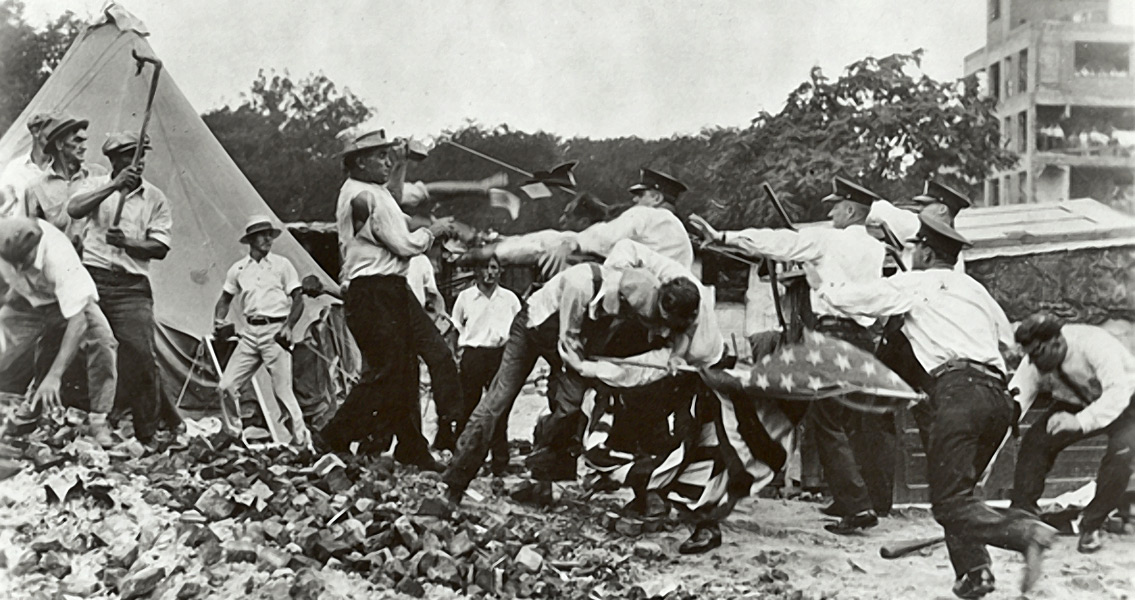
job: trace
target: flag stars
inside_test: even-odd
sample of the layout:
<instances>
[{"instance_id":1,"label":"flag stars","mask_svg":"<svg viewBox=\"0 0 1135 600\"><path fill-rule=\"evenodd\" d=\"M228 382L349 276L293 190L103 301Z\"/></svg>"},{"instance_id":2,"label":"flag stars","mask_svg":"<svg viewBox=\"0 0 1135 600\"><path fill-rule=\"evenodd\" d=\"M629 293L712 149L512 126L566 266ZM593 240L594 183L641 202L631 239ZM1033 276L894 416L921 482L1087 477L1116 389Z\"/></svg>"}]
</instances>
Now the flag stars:
<instances>
[{"instance_id":1,"label":"flag stars","mask_svg":"<svg viewBox=\"0 0 1135 600\"><path fill-rule=\"evenodd\" d=\"M807 353L807 361L813 365L819 365L823 360L822 355L820 351L813 349Z\"/></svg>"},{"instance_id":2,"label":"flag stars","mask_svg":"<svg viewBox=\"0 0 1135 600\"><path fill-rule=\"evenodd\" d=\"M766 366L770 364L772 359L771 355L765 355L761 360L761 364Z\"/></svg>"},{"instance_id":3,"label":"flag stars","mask_svg":"<svg viewBox=\"0 0 1135 600\"><path fill-rule=\"evenodd\" d=\"M847 355L841 353L836 356L836 364L841 371L846 371L850 369L851 365Z\"/></svg>"},{"instance_id":4,"label":"flag stars","mask_svg":"<svg viewBox=\"0 0 1135 600\"><path fill-rule=\"evenodd\" d=\"M823 383L821 379L817 377L811 376L808 381L808 387L813 390L818 390L823 387Z\"/></svg>"},{"instance_id":5,"label":"flag stars","mask_svg":"<svg viewBox=\"0 0 1135 600\"><path fill-rule=\"evenodd\" d=\"M869 376L877 374L877 369L874 363L869 361L865 361L861 369L864 373Z\"/></svg>"},{"instance_id":6,"label":"flag stars","mask_svg":"<svg viewBox=\"0 0 1135 600\"><path fill-rule=\"evenodd\" d=\"M792 364L796 361L796 357L794 352L790 349L786 349L781 352L780 357L781 362L785 364Z\"/></svg>"},{"instance_id":7,"label":"flag stars","mask_svg":"<svg viewBox=\"0 0 1135 600\"><path fill-rule=\"evenodd\" d=\"M767 374L762 373L757 375L754 382L757 387L763 390L770 388L770 382Z\"/></svg>"},{"instance_id":8,"label":"flag stars","mask_svg":"<svg viewBox=\"0 0 1135 600\"><path fill-rule=\"evenodd\" d=\"M795 385L794 379L791 375L786 373L781 376L781 387L787 391L791 392Z\"/></svg>"}]
</instances>

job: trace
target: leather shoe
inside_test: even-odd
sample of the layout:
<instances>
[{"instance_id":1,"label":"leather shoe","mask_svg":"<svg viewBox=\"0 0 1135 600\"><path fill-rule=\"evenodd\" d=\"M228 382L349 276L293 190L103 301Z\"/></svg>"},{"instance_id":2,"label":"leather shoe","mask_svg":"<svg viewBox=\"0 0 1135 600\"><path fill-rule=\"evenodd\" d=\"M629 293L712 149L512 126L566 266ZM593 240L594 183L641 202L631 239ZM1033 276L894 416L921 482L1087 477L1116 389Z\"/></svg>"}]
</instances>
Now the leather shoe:
<instances>
[{"instance_id":1,"label":"leather shoe","mask_svg":"<svg viewBox=\"0 0 1135 600\"><path fill-rule=\"evenodd\" d=\"M981 567L968 572L956 581L952 589L953 592L957 597L965 599L978 599L994 591L995 587L994 577L991 571L988 567Z\"/></svg>"},{"instance_id":2,"label":"leather shoe","mask_svg":"<svg viewBox=\"0 0 1135 600\"><path fill-rule=\"evenodd\" d=\"M867 510L848 516L842 517L838 523L825 525L825 529L830 532L842 535L846 535L878 525L879 520L876 514L873 510Z\"/></svg>"},{"instance_id":3,"label":"leather shoe","mask_svg":"<svg viewBox=\"0 0 1135 600\"><path fill-rule=\"evenodd\" d=\"M688 539L680 545L678 550L680 554L696 554L703 553L716 548L723 544L719 525L715 524L698 525Z\"/></svg>"},{"instance_id":4,"label":"leather shoe","mask_svg":"<svg viewBox=\"0 0 1135 600\"><path fill-rule=\"evenodd\" d=\"M1094 553L1102 549L1102 543L1099 529L1084 529L1080 534L1077 549L1079 553L1088 554Z\"/></svg>"},{"instance_id":5,"label":"leather shoe","mask_svg":"<svg viewBox=\"0 0 1135 600\"><path fill-rule=\"evenodd\" d=\"M1025 567L1021 584L1021 595L1027 594L1034 586L1042 574L1041 569L1044 552L1053 545L1057 532L1054 528L1038 521L1033 526L1029 534L1029 541L1025 553Z\"/></svg>"}]
</instances>

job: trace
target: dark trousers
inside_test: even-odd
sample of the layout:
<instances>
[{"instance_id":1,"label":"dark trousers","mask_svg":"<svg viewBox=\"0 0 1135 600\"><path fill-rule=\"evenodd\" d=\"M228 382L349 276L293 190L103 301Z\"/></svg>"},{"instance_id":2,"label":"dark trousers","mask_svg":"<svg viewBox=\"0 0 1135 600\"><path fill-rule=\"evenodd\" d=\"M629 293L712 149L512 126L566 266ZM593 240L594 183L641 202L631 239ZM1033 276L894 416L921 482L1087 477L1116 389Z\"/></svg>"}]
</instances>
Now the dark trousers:
<instances>
[{"instance_id":1,"label":"dark trousers","mask_svg":"<svg viewBox=\"0 0 1135 600\"><path fill-rule=\"evenodd\" d=\"M465 347L462 351L462 356L460 365L461 387L464 393L464 404L457 420L455 433L460 436L473 411L488 388L501 365L504 354L504 347ZM494 471L498 471L507 466L510 458L507 431L508 416L504 415L495 425L490 445L493 457L492 462Z\"/></svg>"},{"instance_id":2,"label":"dark trousers","mask_svg":"<svg viewBox=\"0 0 1135 600\"><path fill-rule=\"evenodd\" d=\"M154 345L154 318L151 285L145 276L120 273L98 268L88 268L99 294L99 306L106 317L119 344L117 372L116 410L130 409L136 438L146 440L152 437L162 421L172 428L182 420L173 405L161 394Z\"/></svg>"},{"instance_id":3,"label":"dark trousers","mask_svg":"<svg viewBox=\"0 0 1135 600\"><path fill-rule=\"evenodd\" d=\"M418 363L411 330L413 320L424 311L408 288L404 276L370 276L352 280L345 297L345 312L347 324L367 364L362 380L354 387L343 404L321 432L322 439L335 451L347 451L352 441L361 441L372 435L379 438L390 432L399 440L394 456L399 460L410 464L433 461L421 431L418 409Z\"/></svg>"},{"instance_id":4,"label":"dark trousers","mask_svg":"<svg viewBox=\"0 0 1135 600\"><path fill-rule=\"evenodd\" d=\"M1046 411L1040 419L1029 428L1020 445L1014 477L1012 506L1036 514L1040 513L1037 502L1043 493L1047 476L1060 452L1073 443L1098 434L1105 434L1109 440L1100 464L1096 481L1097 486L1095 496L1082 512L1081 529L1093 530L1101 527L1110 513L1120 505L1135 467L1135 404L1131 405L1113 422L1102 430L1049 435L1046 430L1049 419L1057 412L1079 413L1082 407L1057 402Z\"/></svg>"},{"instance_id":5,"label":"dark trousers","mask_svg":"<svg viewBox=\"0 0 1135 600\"><path fill-rule=\"evenodd\" d=\"M813 433L825 480L836 504L843 513L849 515L871 509L885 512L891 510L896 440L893 414L878 415L866 414L854 410L834 400L822 400L811 403L808 413L808 424ZM816 327L817 331L840 339L869 352L874 352L874 335L867 329L846 320L835 321L821 320Z\"/></svg>"},{"instance_id":6,"label":"dark trousers","mask_svg":"<svg viewBox=\"0 0 1135 600\"><path fill-rule=\"evenodd\" d=\"M464 492L482 465L489 451L497 425L508 417L520 391L539 358L543 357L551 365L551 379L549 386L550 403L555 407L554 413L570 413L573 405L575 413L579 413L584 389L584 379L573 370L564 368L557 351L559 315L551 315L539 327L527 328L528 315L525 307L514 319L499 367L486 393L476 405L457 443L457 451L443 476L443 481L454 491Z\"/></svg>"},{"instance_id":7,"label":"dark trousers","mask_svg":"<svg viewBox=\"0 0 1135 600\"><path fill-rule=\"evenodd\" d=\"M1012 509L1004 511L991 507L975 496L975 489L991 459L1004 438L1015 417L1014 404L1002 381L973 369L963 368L942 374L933 383L929 392L934 413L928 456L928 475L932 508L935 519L944 528L948 550L956 575L960 577L976 568L990 566L990 558L985 545L1023 552L1027 549L1032 530L1038 523L1030 514Z\"/></svg>"},{"instance_id":8,"label":"dark trousers","mask_svg":"<svg viewBox=\"0 0 1135 600\"><path fill-rule=\"evenodd\" d=\"M407 314L414 349L417 355L425 362L429 375L439 426L444 422L448 424L458 419L461 413L463 399L458 371L454 357L444 338L428 314L420 306L418 311L412 311Z\"/></svg>"}]
</instances>

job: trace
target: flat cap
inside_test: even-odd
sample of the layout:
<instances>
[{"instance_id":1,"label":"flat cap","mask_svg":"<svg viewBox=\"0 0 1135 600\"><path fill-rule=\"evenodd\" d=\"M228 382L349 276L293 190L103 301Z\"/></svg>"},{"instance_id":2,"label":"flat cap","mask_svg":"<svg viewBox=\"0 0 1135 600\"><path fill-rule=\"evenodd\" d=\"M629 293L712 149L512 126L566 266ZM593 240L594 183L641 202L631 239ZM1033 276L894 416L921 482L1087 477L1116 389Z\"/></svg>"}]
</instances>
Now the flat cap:
<instances>
[{"instance_id":1,"label":"flat cap","mask_svg":"<svg viewBox=\"0 0 1135 600\"><path fill-rule=\"evenodd\" d=\"M109 134L106 140L102 146L102 153L107 156L115 153L134 150L138 143L138 132L119 132ZM147 134L144 144L145 149L151 149L150 139Z\"/></svg>"},{"instance_id":2,"label":"flat cap","mask_svg":"<svg viewBox=\"0 0 1135 600\"><path fill-rule=\"evenodd\" d=\"M65 134L75 130L88 128L89 121L85 119L79 119L67 114L55 115L43 128L45 144L49 144Z\"/></svg>"},{"instance_id":3,"label":"flat cap","mask_svg":"<svg viewBox=\"0 0 1135 600\"><path fill-rule=\"evenodd\" d=\"M521 185L528 185L538 183L548 186L553 186L562 188L566 190L574 190L576 187L576 180L573 171L574 167L578 164L578 161L570 161L555 166L551 169L547 171L535 171L532 177Z\"/></svg>"}]
</instances>

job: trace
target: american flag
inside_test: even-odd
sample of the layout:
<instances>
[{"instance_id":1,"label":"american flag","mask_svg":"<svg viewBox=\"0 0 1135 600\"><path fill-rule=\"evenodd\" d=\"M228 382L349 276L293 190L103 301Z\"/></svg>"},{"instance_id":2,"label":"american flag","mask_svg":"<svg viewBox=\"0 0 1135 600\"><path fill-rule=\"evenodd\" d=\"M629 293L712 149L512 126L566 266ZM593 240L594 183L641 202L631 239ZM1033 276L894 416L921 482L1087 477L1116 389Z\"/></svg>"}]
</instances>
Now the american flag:
<instances>
[{"instance_id":1,"label":"american flag","mask_svg":"<svg viewBox=\"0 0 1135 600\"><path fill-rule=\"evenodd\" d=\"M710 375L706 381L713 387L733 387L758 396L794 401L807 401L834 397L855 408L877 412L892 410L904 404L924 398L873 355L842 340L813 331L806 331L800 343L783 346L758 360L751 369L741 368L724 370L722 374L728 377Z\"/></svg>"}]
</instances>

